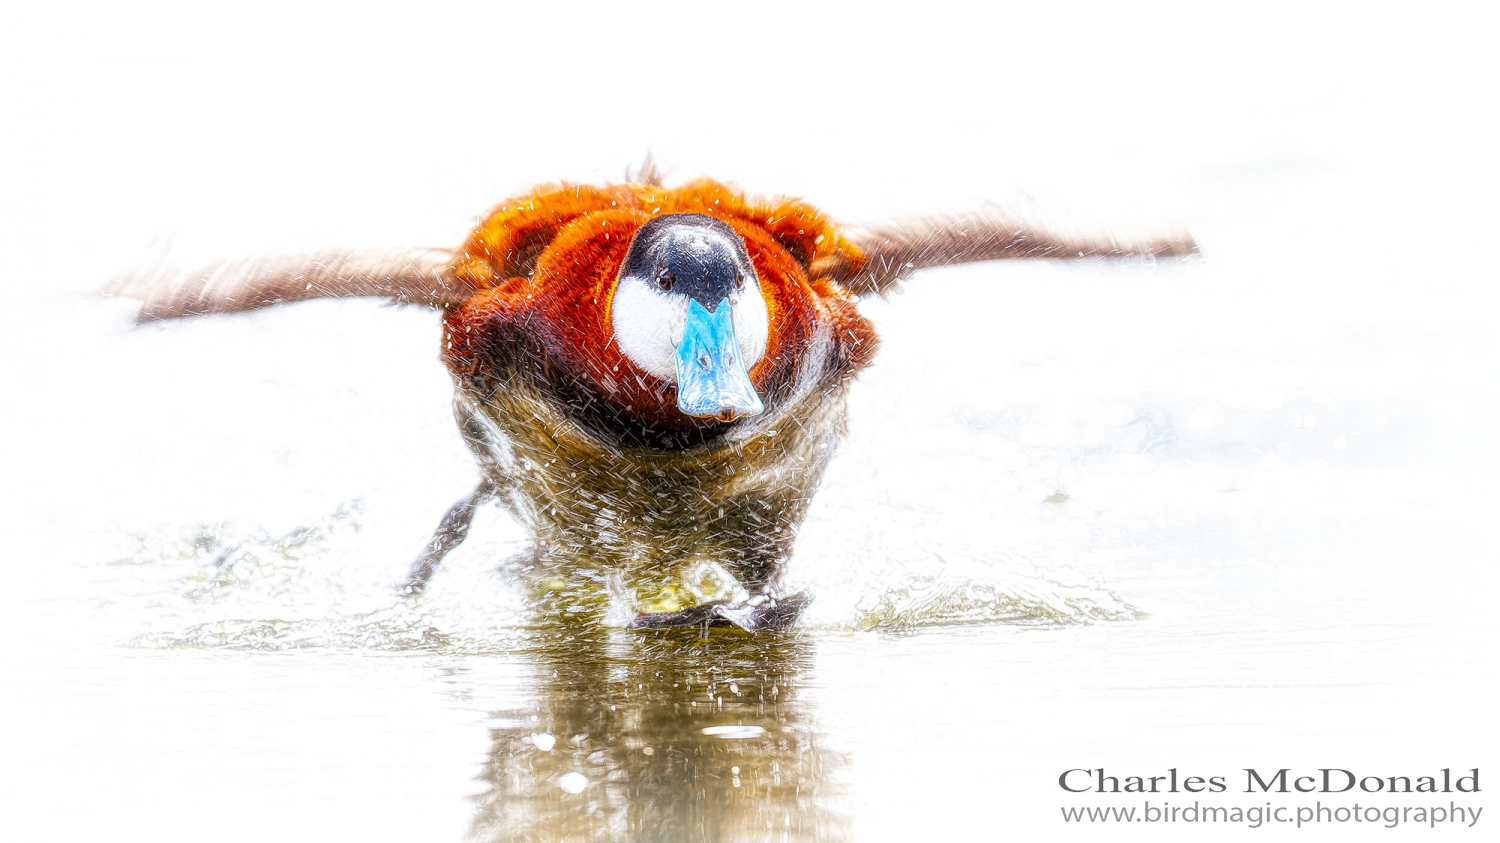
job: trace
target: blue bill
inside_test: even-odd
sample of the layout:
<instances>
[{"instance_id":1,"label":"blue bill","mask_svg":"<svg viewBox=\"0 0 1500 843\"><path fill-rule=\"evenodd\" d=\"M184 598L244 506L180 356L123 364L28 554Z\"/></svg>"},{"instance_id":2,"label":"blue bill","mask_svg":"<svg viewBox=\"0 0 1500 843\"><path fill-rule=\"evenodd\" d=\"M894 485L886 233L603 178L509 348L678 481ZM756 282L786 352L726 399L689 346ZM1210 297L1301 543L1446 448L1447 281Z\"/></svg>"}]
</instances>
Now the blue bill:
<instances>
[{"instance_id":1,"label":"blue bill","mask_svg":"<svg viewBox=\"0 0 1500 843\"><path fill-rule=\"evenodd\" d=\"M733 327L731 304L726 297L711 312L694 299L689 302L683 337L676 351L677 405L684 414L699 417L715 417L727 421L742 416L760 413L764 407L750 380Z\"/></svg>"}]
</instances>

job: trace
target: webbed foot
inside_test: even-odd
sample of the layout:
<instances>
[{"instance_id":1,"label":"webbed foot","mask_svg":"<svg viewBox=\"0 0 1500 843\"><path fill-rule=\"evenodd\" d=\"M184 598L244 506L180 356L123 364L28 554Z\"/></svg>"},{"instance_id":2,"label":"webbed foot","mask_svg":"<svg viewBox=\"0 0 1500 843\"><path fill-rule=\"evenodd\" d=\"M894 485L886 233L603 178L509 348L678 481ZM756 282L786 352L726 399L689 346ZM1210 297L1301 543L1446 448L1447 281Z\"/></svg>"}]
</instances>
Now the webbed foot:
<instances>
[{"instance_id":1,"label":"webbed foot","mask_svg":"<svg viewBox=\"0 0 1500 843\"><path fill-rule=\"evenodd\" d=\"M629 627L634 630L700 626L736 626L750 632L769 629L782 629L792 626L811 599L805 592L781 598L760 595L744 602L716 601L672 612L645 614L638 615Z\"/></svg>"}]
</instances>

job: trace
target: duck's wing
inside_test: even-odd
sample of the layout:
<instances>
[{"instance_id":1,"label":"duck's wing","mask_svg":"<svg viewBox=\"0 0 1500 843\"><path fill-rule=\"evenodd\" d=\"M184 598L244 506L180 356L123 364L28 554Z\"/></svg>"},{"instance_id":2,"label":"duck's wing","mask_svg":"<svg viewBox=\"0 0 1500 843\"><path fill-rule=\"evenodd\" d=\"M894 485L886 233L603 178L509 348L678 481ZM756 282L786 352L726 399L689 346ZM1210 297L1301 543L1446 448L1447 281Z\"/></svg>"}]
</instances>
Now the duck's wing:
<instances>
[{"instance_id":1,"label":"duck's wing","mask_svg":"<svg viewBox=\"0 0 1500 843\"><path fill-rule=\"evenodd\" d=\"M318 298L381 297L396 303L437 307L466 300L474 292L472 286L454 275L450 268L453 252L445 249L416 249L400 251L329 252L295 257L222 262L191 271L169 270L128 275L115 280L103 292L137 299L143 302L138 318L142 322L180 317L238 312L275 304Z\"/></svg>"},{"instance_id":2,"label":"duck's wing","mask_svg":"<svg viewBox=\"0 0 1500 843\"><path fill-rule=\"evenodd\" d=\"M881 294L912 273L922 269L973 262L1015 259L1062 259L1146 257L1183 258L1199 254L1197 245L1187 232L1175 231L1137 239L1071 232L1024 215L997 209L986 209L969 214L934 216L889 221L866 226L844 226L840 231L842 238L863 252L864 262L838 260L822 268L850 291L860 295Z\"/></svg>"}]
</instances>

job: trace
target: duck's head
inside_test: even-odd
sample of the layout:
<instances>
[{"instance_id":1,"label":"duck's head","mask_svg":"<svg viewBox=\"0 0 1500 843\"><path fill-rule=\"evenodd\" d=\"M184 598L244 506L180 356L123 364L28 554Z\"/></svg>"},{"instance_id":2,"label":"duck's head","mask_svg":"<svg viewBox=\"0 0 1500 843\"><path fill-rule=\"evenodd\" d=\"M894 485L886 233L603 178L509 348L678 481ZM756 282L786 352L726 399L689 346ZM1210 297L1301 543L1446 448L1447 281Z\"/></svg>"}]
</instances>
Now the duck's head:
<instances>
[{"instance_id":1,"label":"duck's head","mask_svg":"<svg viewBox=\"0 0 1500 843\"><path fill-rule=\"evenodd\" d=\"M610 310L610 322L619 351L642 371L676 386L676 408L686 416L730 421L764 411L764 404L748 374L765 355L769 336L769 315L756 272L741 235L723 221L702 214L678 213L655 217L637 229L620 268Z\"/></svg>"},{"instance_id":2,"label":"duck's head","mask_svg":"<svg viewBox=\"0 0 1500 843\"><path fill-rule=\"evenodd\" d=\"M594 188L572 185L549 188L504 204L473 233L451 266L454 274L479 292L447 313L444 359L466 393L496 403L519 390L540 394L560 416L607 441L674 449L778 427L781 412L828 380L848 377L868 363L876 345L873 330L858 314L852 297L817 274L815 265L847 248L819 212L794 200L752 201L720 184L704 180L675 190L636 184ZM520 381L502 384L506 372L520 373Z\"/></svg>"}]
</instances>

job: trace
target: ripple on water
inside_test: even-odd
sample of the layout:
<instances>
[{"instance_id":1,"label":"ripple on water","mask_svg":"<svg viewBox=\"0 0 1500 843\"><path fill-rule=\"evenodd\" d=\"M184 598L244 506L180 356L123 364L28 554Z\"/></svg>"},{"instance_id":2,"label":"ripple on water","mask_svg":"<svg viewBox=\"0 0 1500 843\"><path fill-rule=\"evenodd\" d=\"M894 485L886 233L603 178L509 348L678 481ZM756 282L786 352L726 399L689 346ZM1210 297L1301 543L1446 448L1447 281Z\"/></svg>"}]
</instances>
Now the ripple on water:
<instances>
[{"instance_id":1,"label":"ripple on water","mask_svg":"<svg viewBox=\"0 0 1500 843\"><path fill-rule=\"evenodd\" d=\"M134 631L123 643L127 646L158 649L223 649L249 651L361 650L406 653L480 654L513 651L534 626L536 614L574 611L585 614L608 598L609 588L592 577L540 597L530 592L516 565L504 562L519 550L513 542L475 542L454 553L429 593L409 597L397 593L389 543L372 540L362 532L363 509L356 500L315 521L278 533L254 526L219 523L133 536L134 550L106 568L107 611L118 611ZM805 564L805 586L832 610L807 621L826 628L898 630L964 624L1063 626L1144 618L1144 614L1102 586L1061 583L1040 575L1017 576L1003 564L968 566L956 574L934 559L935 574L884 571L850 579L845 571L830 581L819 583L815 564ZM629 608L602 613L614 622L633 616Z\"/></svg>"}]
</instances>

